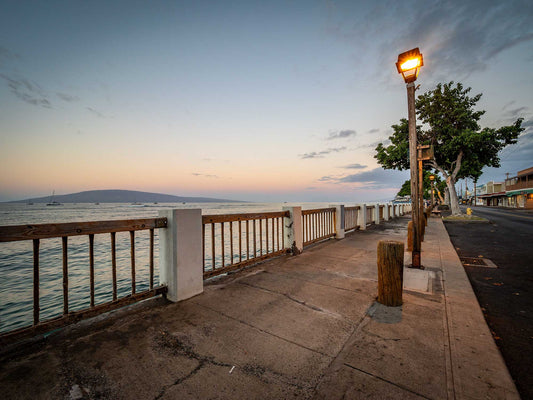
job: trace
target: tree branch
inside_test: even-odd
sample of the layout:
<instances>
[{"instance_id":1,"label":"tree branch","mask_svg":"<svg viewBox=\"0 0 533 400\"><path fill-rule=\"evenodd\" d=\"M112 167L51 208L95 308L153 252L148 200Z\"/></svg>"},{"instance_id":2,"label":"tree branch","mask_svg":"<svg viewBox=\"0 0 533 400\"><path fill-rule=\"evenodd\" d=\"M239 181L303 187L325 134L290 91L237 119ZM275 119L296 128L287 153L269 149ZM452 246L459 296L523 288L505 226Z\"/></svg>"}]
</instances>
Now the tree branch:
<instances>
[{"instance_id":1,"label":"tree branch","mask_svg":"<svg viewBox=\"0 0 533 400\"><path fill-rule=\"evenodd\" d=\"M435 160L429 160L429 164L434 168L438 170L443 176L446 180L448 177L448 175L444 169L437 164Z\"/></svg>"},{"instance_id":2,"label":"tree branch","mask_svg":"<svg viewBox=\"0 0 533 400\"><path fill-rule=\"evenodd\" d=\"M451 175L453 180L456 181L456 177L461 167L463 154L463 150L461 150L455 162L455 167Z\"/></svg>"}]
</instances>

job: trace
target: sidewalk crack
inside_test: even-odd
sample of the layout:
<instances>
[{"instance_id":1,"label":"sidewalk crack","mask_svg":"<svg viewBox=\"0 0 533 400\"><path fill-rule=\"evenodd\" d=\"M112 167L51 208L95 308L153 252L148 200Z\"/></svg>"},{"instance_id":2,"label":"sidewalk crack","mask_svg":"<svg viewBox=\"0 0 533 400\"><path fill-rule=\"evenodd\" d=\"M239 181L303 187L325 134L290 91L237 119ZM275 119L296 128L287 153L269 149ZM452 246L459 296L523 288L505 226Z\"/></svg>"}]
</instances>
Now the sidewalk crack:
<instances>
[{"instance_id":1,"label":"sidewalk crack","mask_svg":"<svg viewBox=\"0 0 533 400\"><path fill-rule=\"evenodd\" d=\"M329 358L334 358L334 356L330 355L295 342L286 338L280 336L273 333L260 328L249 323L245 321L239 319L220 311L199 303L194 302L192 303L221 315L225 317L238 322L265 334L275 337L286 342L297 346L315 353Z\"/></svg>"},{"instance_id":2,"label":"sidewalk crack","mask_svg":"<svg viewBox=\"0 0 533 400\"><path fill-rule=\"evenodd\" d=\"M352 369L360 372L387 383L409 392L420 397L425 399L432 400L432 399L419 393L412 390L402 385L381 377L353 366L347 363L344 363L343 365Z\"/></svg>"}]
</instances>

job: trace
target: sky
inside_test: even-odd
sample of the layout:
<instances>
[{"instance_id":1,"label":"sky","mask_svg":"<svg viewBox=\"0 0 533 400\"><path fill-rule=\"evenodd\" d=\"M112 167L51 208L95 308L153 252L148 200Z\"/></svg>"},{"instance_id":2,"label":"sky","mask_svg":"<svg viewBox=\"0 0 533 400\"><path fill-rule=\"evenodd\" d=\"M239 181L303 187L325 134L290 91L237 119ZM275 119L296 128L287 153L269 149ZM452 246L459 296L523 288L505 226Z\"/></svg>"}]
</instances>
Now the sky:
<instances>
[{"instance_id":1,"label":"sky","mask_svg":"<svg viewBox=\"0 0 533 400\"><path fill-rule=\"evenodd\" d=\"M131 1L1 1L0 6L0 201L5 201L98 189L128 189L188 196L202 196L251 201L375 201L392 199L408 176L408 171L381 170L373 156L376 145L392 134L391 126L407 116L406 88L394 65L398 54L418 46L425 58L418 80L420 94L434 88L438 82L458 81L472 88L472 94L484 93L476 108L486 110L480 125L497 128L524 117L524 130L517 144L503 150L501 169L487 168L478 182L503 181L506 171L515 176L517 171L533 166L533 3L529 1L371 1Z\"/></svg>"}]
</instances>

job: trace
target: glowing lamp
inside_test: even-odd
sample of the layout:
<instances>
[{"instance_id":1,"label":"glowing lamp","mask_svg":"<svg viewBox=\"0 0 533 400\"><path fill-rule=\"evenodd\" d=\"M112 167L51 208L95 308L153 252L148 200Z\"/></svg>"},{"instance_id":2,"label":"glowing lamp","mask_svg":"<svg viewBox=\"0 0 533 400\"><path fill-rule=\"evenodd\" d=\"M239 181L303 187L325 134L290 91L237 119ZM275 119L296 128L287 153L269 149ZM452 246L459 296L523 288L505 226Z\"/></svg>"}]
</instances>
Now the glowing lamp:
<instances>
[{"instance_id":1,"label":"glowing lamp","mask_svg":"<svg viewBox=\"0 0 533 400\"><path fill-rule=\"evenodd\" d=\"M418 48L416 48L405 52L398 55L398 61L396 62L396 66L399 73L401 73L406 83L410 83L416 81L421 67L423 66L423 57Z\"/></svg>"},{"instance_id":2,"label":"glowing lamp","mask_svg":"<svg viewBox=\"0 0 533 400\"><path fill-rule=\"evenodd\" d=\"M434 175L429 175L429 177L430 181L434 181L435 177Z\"/></svg>"}]
</instances>

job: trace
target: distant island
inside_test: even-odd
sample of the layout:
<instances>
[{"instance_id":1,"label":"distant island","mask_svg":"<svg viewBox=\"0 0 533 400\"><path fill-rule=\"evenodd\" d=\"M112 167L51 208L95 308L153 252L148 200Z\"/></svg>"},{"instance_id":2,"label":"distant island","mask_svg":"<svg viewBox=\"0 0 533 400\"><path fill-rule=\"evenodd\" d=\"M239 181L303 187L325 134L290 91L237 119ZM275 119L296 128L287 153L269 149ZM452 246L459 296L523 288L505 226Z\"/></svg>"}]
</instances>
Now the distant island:
<instances>
[{"instance_id":1,"label":"distant island","mask_svg":"<svg viewBox=\"0 0 533 400\"><path fill-rule=\"evenodd\" d=\"M236 203L241 201L201 197L184 197L165 194L125 190L93 190L70 194L60 195L54 195L53 201L61 203L156 203L181 203L185 202L190 203L202 203L229 202ZM24 199L25 200L11 201L9 203L50 203L50 196L44 196L44 197Z\"/></svg>"}]
</instances>

